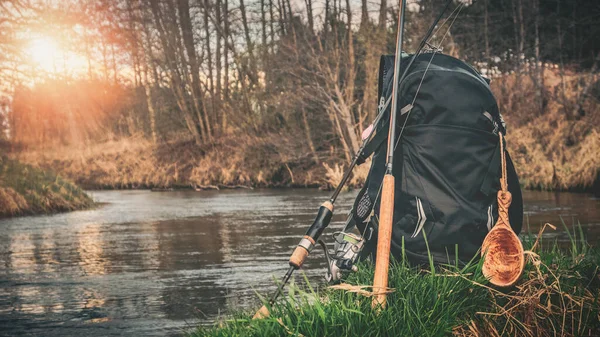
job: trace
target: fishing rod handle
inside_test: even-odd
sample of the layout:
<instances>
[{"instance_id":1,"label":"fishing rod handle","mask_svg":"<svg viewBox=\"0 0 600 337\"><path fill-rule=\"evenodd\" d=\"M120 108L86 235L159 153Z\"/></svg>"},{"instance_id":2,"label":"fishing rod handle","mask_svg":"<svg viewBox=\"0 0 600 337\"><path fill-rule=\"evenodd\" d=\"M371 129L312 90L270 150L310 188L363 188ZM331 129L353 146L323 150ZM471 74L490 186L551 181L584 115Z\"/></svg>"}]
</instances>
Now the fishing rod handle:
<instances>
[{"instance_id":1,"label":"fishing rod handle","mask_svg":"<svg viewBox=\"0 0 600 337\"><path fill-rule=\"evenodd\" d=\"M373 292L378 294L373 297L372 307L375 308L379 307L384 308L386 304L386 293L388 286L388 278L391 242L393 217L394 211L394 195L395 183L394 176L390 174L385 174L383 181L380 209L380 219L379 223L375 270L373 285Z\"/></svg>"},{"instance_id":2,"label":"fishing rod handle","mask_svg":"<svg viewBox=\"0 0 600 337\"><path fill-rule=\"evenodd\" d=\"M320 207L317 215L313 223L293 252L289 260L289 265L297 269L301 267L316 243L323 231L330 223L333 213L334 205L329 201L325 201Z\"/></svg>"}]
</instances>

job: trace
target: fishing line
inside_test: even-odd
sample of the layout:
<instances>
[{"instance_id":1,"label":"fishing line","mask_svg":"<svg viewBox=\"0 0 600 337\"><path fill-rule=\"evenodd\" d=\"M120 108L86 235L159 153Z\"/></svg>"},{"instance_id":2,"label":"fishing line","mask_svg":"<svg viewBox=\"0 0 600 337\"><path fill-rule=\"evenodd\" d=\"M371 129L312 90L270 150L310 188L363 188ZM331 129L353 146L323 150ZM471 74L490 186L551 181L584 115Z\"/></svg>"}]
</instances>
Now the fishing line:
<instances>
[{"instance_id":1,"label":"fishing line","mask_svg":"<svg viewBox=\"0 0 600 337\"><path fill-rule=\"evenodd\" d=\"M441 48L442 44L459 15L462 9L463 5L462 3L457 7L458 11L445 33L437 47L433 50L432 55L422 76L416 92L413 98L410 109L407 114L396 143L394 147L394 152L399 143L408 120L411 112L414 107L414 103L415 103L423 82L429 69L434 57L437 52ZM417 175L420 184L424 194L427 199L431 200L428 195L420 176ZM434 221L436 220L430 203L427 203L429 210L430 211Z\"/></svg>"},{"instance_id":2,"label":"fishing line","mask_svg":"<svg viewBox=\"0 0 600 337\"><path fill-rule=\"evenodd\" d=\"M430 45L428 41L439 32L442 28L452 16L463 4L462 3L454 9L448 16L441 25L440 24L434 33L428 32L426 35L427 40L419 47L416 54L412 56L410 61L403 74L401 80L403 80L405 74L408 70L416 58L423 53L423 47L425 44ZM382 106L381 111L385 111L388 107L391 102L392 96L390 95L386 101ZM440 17L444 13L449 5L453 1L451 0L447 2L445 9L440 13ZM439 19L435 20L439 22ZM429 37L427 38L427 34Z\"/></svg>"},{"instance_id":3,"label":"fishing line","mask_svg":"<svg viewBox=\"0 0 600 337\"><path fill-rule=\"evenodd\" d=\"M402 127L396 143L394 147L395 152L397 145L398 145L406 125L415 103L425 77L428 70L429 69L433 59L437 52L440 48L447 35L458 17L463 6L463 2L454 10L459 9L456 15L452 21L449 26L437 47L433 50L432 55L422 76L416 92L411 103L411 107L407 114ZM449 17L446 21L450 18Z\"/></svg>"},{"instance_id":4,"label":"fishing line","mask_svg":"<svg viewBox=\"0 0 600 337\"><path fill-rule=\"evenodd\" d=\"M464 5L462 2L460 5L456 7L440 26L437 30L436 33L440 31L444 25L448 22L454 13L457 12L449 26L443 36L440 42L437 47L433 50L432 55L425 70L411 104L413 107L427 72L434 57L437 52L440 48L442 44L460 13ZM400 133L394 147L395 152L399 143L404 130L411 112L412 112L412 107L408 112L401 129ZM376 205L381 193L382 185L380 185L376 197L375 201L373 205ZM379 218L377 214L374 215L379 223ZM391 96L388 100L388 103L391 99ZM417 56L421 54L419 53Z\"/></svg>"},{"instance_id":5,"label":"fishing line","mask_svg":"<svg viewBox=\"0 0 600 337\"><path fill-rule=\"evenodd\" d=\"M323 231L330 223L333 213L334 203L341 190L351 173L352 168L357 164L361 154L367 143L367 139L365 139L359 150L361 151L354 157L350 166L329 201L324 202L320 207L316 218L296 247L289 260L290 267L284 277L281 284L269 302L274 303L295 270L299 269L304 263ZM400 72L400 63L402 56L401 52L404 20L404 16L399 14L400 25L398 32L398 39L395 54L396 55L394 73L394 80L392 93L392 106L393 114L390 112L390 118L388 146L387 150L388 154L387 167L386 175L392 175L393 155L398 143L393 145L395 135L398 85L402 82L415 59L429 39L435 27L452 1L448 0L444 9L437 17L426 33L420 44L416 54L411 59L402 76L398 79ZM254 314L253 319L258 319L268 317L270 313L267 303ZM381 281L387 284L387 274L383 277L377 278L377 267L375 282ZM367 138L371 138L375 129L374 127ZM403 0L401 11L404 12L405 1ZM385 109L381 109L379 113L381 118ZM393 199L393 190L389 191ZM386 234L391 234L389 227ZM325 250L326 246L321 242L321 244ZM382 192L380 188L378 195ZM388 215L393 217L393 213ZM447 19L444 24L449 20Z\"/></svg>"},{"instance_id":6,"label":"fishing line","mask_svg":"<svg viewBox=\"0 0 600 337\"><path fill-rule=\"evenodd\" d=\"M451 18L454 17L451 23L444 34L440 42L433 52L432 56L422 77L415 95L411 104L413 107L422 84L433 58L441 46L451 28L458 17L464 5L463 3L460 3L448 16L437 28L437 30L434 25L427 33L424 40L419 47L416 54L412 56L406 68L400 81L402 81L415 59L423 53L423 45L430 45L429 41L442 30L442 29ZM383 116L383 112L387 109L392 99L392 95L390 95L384 105L380 105L380 111L376 120L378 121ZM394 146L394 151L395 151L400 141L402 133L412 109L410 109L407 115L398 138ZM452 2L451 0L446 3L446 5L436 20L439 21L444 13ZM381 194L382 184L380 185L373 205L376 205ZM359 233L364 237L368 226L367 225L362 233L359 228ZM371 138L373 135L375 130L373 130L367 138ZM378 223L379 219L378 215L374 215ZM374 129L378 123L373 123ZM383 130L378 131L382 132Z\"/></svg>"}]
</instances>

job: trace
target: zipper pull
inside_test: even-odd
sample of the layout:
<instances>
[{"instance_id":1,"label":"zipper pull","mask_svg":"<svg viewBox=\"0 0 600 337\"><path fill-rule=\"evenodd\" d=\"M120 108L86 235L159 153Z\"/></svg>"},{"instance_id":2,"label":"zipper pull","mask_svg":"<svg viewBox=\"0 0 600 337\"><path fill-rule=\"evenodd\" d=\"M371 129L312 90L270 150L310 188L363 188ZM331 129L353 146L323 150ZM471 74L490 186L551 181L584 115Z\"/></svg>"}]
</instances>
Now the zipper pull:
<instances>
[{"instance_id":1,"label":"zipper pull","mask_svg":"<svg viewBox=\"0 0 600 337\"><path fill-rule=\"evenodd\" d=\"M385 105L385 97L383 96L381 96L380 101L378 107L379 112L380 114L383 109Z\"/></svg>"}]
</instances>

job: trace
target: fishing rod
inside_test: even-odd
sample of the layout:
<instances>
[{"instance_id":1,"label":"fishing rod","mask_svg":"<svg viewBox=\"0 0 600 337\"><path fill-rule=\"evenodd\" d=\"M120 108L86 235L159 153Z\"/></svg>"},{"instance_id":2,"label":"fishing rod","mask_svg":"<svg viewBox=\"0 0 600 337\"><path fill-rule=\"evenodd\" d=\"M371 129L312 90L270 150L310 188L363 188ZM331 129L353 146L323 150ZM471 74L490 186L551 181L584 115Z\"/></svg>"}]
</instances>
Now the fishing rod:
<instances>
[{"instance_id":1,"label":"fishing rod","mask_svg":"<svg viewBox=\"0 0 600 337\"><path fill-rule=\"evenodd\" d=\"M428 68L437 50L435 49L424 73L412 103L408 105L408 113L405 119L398 137L398 142L395 142L396 134L396 116L399 85L403 80L405 75L415 59L414 56L410 61L403 75L399 81L396 80L396 76L400 68L400 57L395 57L395 68L394 79L391 96L392 104L388 137L386 169L383 181L383 187L381 193L380 216L374 278L373 285L373 291L375 295L372 302L372 308L384 309L386 305L389 270L389 262L391 243L391 239L393 224L395 180L393 174L393 158L395 147L400 140L409 116ZM399 25L397 34L396 55L401 54L402 47L405 10L406 0L401 0L401 4L398 16ZM452 1L448 0L444 8L428 31L428 35L431 33ZM427 41L423 40L418 48L422 48Z\"/></svg>"},{"instance_id":2,"label":"fishing rod","mask_svg":"<svg viewBox=\"0 0 600 337\"><path fill-rule=\"evenodd\" d=\"M395 180L393 174L393 160L396 128L398 92L398 79L400 71L402 46L403 42L406 0L401 0L398 16L399 23L398 27L395 56L394 80L392 88L392 102L390 116L390 121L388 137L386 169L383 181L380 209L380 218L378 232L378 236L373 287L373 291L378 293L373 298L372 306L384 308L386 303L387 296L385 292L388 286L389 264L394 207L394 198Z\"/></svg>"},{"instance_id":3,"label":"fishing rod","mask_svg":"<svg viewBox=\"0 0 600 337\"><path fill-rule=\"evenodd\" d=\"M378 125L391 101L392 101L392 111L396 111L394 103L395 95L397 88L397 84L403 81L416 58L420 54L446 10L452 2L452 0L448 0L445 6L436 18L421 41L416 51L409 61L408 64L399 80L396 79L400 69L399 60L401 56L397 45L395 62L397 63L395 70L394 77L393 95L387 100L385 104L379 107L378 115L371 125L373 126L369 133L363 140L362 144L355 154L349 166L329 200L324 202L319 208L316 218L293 252L289 260L289 268L275 292L269 301L269 305L274 304L295 271L303 265L311 251L319 240L321 234L329 224L333 214L334 204L341 191L347 182L355 166L362 160L361 155L372 137L375 133ZM270 313L266 305L264 305L254 314L253 319L258 319L268 317ZM402 0L403 6L399 15L404 12L405 0ZM392 113L393 124L395 125L395 113ZM402 27L404 24L404 15L402 15ZM389 260L389 243L388 245L388 262ZM390 147L388 141L388 157Z\"/></svg>"},{"instance_id":4,"label":"fishing rod","mask_svg":"<svg viewBox=\"0 0 600 337\"><path fill-rule=\"evenodd\" d=\"M276 291L269 301L271 305L274 303L291 277L294 271L300 268L304 263L309 254L319 240L322 233L329 224L333 214L334 204L342 189L348 180L354 167L357 165L360 159L360 155L363 151L374 133L375 128L373 127L354 156L350 165L344 174L342 179L334 191L330 199L326 201L320 206L316 217L313 223L309 228L304 236L293 252L289 260L290 267L281 282ZM264 304L256 313L253 317L253 319L268 317L270 311ZM372 125L377 125L382 117L385 109L381 109Z\"/></svg>"}]
</instances>

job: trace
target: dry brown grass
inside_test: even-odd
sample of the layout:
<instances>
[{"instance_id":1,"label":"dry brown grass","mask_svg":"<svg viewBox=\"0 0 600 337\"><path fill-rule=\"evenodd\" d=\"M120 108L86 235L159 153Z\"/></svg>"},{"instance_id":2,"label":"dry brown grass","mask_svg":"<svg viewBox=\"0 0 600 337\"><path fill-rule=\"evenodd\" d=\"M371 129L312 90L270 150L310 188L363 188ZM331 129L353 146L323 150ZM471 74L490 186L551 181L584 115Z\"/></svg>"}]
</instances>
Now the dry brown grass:
<instances>
[{"instance_id":1,"label":"dry brown grass","mask_svg":"<svg viewBox=\"0 0 600 337\"><path fill-rule=\"evenodd\" d=\"M343 165L336 163L331 166L330 167L327 163L323 163L323 165L325 172L326 183L329 188L336 188L340 183L343 177L344 173L344 169Z\"/></svg>"},{"instance_id":2,"label":"dry brown grass","mask_svg":"<svg viewBox=\"0 0 600 337\"><path fill-rule=\"evenodd\" d=\"M132 138L113 141L81 148L57 148L50 151L30 151L17 154L20 160L43 167L55 169L86 188L165 188L169 187L186 188L223 185L230 186L272 187L283 186L316 186L325 185L324 169L313 163L309 158L309 154L301 152L302 144L295 143L290 139L282 139L270 134L263 137L243 136L224 138L213 144L209 144L199 147L189 140L183 140L155 145L144 139Z\"/></svg>"},{"instance_id":3,"label":"dry brown grass","mask_svg":"<svg viewBox=\"0 0 600 337\"><path fill-rule=\"evenodd\" d=\"M598 255L590 250L582 234L570 236L571 240L570 254L566 255L555 246L550 250L542 250L540 239L546 228L557 229L553 225L546 223L540 230L535 241L526 253L528 269L514 288L507 292L501 288L495 288L470 280L476 286L487 290L491 296L490 308L484 312L477 312L475 318L462 325L457 326L453 331L454 335L464 337L499 336L521 336L525 337L544 336L595 336L600 318L598 294L599 268L594 260ZM462 278L469 280L463 275L456 275Z\"/></svg>"},{"instance_id":4,"label":"dry brown grass","mask_svg":"<svg viewBox=\"0 0 600 337\"><path fill-rule=\"evenodd\" d=\"M364 163L357 167L353 170L353 174L350 180L350 185L353 186L362 186L366 180L368 176L370 170L371 164L371 158L369 158Z\"/></svg>"},{"instance_id":5,"label":"dry brown grass","mask_svg":"<svg viewBox=\"0 0 600 337\"><path fill-rule=\"evenodd\" d=\"M546 103L542 112L536 102L536 90L530 76L523 75L518 79L515 74L494 80L492 86L508 124L507 142L522 183L526 188L557 189L581 189L590 190L598 181L600 173L600 104L592 94L583 103L584 115L577 112L577 104L582 87L597 80L585 74L567 73L564 77L564 91L559 71L555 69L545 69L545 89Z\"/></svg>"},{"instance_id":6,"label":"dry brown grass","mask_svg":"<svg viewBox=\"0 0 600 337\"><path fill-rule=\"evenodd\" d=\"M524 277L525 281L516 286L514 290L508 293L480 284L475 285L487 288L493 296L491 296L493 310L477 313L478 318L470 321L466 324L456 327L454 335L463 337L498 336L594 336L583 328L584 322L591 320L598 321L597 312L598 303L597 294L592 293L589 289L574 289L570 286L564 287L563 282L569 282L568 278L577 278L582 275L561 275L558 265L545 265L536 253L528 252L530 262L535 268ZM556 316L561 318L556 322Z\"/></svg>"},{"instance_id":7,"label":"dry brown grass","mask_svg":"<svg viewBox=\"0 0 600 337\"><path fill-rule=\"evenodd\" d=\"M19 194L13 189L9 187L6 188L0 187L0 215L10 216L18 214L28 209L28 205L26 200Z\"/></svg>"}]
</instances>

